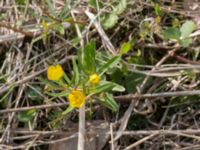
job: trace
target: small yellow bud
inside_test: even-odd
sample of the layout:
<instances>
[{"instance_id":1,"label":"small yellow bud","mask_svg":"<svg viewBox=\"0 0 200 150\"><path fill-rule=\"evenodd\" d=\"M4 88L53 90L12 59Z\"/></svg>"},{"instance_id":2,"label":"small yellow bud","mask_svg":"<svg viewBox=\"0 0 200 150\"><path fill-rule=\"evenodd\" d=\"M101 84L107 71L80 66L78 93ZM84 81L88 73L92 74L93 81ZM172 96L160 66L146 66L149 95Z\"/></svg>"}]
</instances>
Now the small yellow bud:
<instances>
[{"instance_id":1,"label":"small yellow bud","mask_svg":"<svg viewBox=\"0 0 200 150\"><path fill-rule=\"evenodd\" d=\"M97 74L93 74L91 75L90 75L89 79L89 83L94 84L98 84L100 80L100 78Z\"/></svg>"},{"instance_id":2,"label":"small yellow bud","mask_svg":"<svg viewBox=\"0 0 200 150\"><path fill-rule=\"evenodd\" d=\"M161 17L159 16L157 16L156 19L155 19L157 24L159 24L161 21Z\"/></svg>"},{"instance_id":3,"label":"small yellow bud","mask_svg":"<svg viewBox=\"0 0 200 150\"><path fill-rule=\"evenodd\" d=\"M86 98L83 92L79 90L74 90L76 89L72 90L70 94L68 95L68 99L71 107L74 108L81 108L85 102L86 100Z\"/></svg>"},{"instance_id":4,"label":"small yellow bud","mask_svg":"<svg viewBox=\"0 0 200 150\"><path fill-rule=\"evenodd\" d=\"M64 73L63 69L62 68L59 64L58 64L54 66L50 66L47 71L47 75L49 80L57 81L61 79L63 77Z\"/></svg>"}]
</instances>

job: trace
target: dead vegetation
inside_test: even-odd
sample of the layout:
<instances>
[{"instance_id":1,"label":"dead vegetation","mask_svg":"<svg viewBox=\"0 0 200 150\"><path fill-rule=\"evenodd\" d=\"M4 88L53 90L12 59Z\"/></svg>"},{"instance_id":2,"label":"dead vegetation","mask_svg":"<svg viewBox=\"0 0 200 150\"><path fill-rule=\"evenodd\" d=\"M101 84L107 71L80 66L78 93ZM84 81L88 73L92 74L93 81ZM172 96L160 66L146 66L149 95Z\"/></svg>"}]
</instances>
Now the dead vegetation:
<instances>
[{"instance_id":1,"label":"dead vegetation","mask_svg":"<svg viewBox=\"0 0 200 150\"><path fill-rule=\"evenodd\" d=\"M90 104L86 105L86 150L101 149L124 150L135 149L153 150L166 149L200 149L200 132L199 128L200 122L199 117L200 113L199 88L200 53L199 40L200 31L199 26L199 1L192 0L188 5L188 0L164 0L160 1L136 0L103 1L99 0L78 1L50 0L43 1L35 0L1 0L0 5L0 113L1 140L0 149L66 149L77 149L78 125L78 110L74 110L69 114L63 116L62 113L68 105L67 97L59 97L53 98L47 94L48 90L45 85L38 77L46 78L46 70L50 64L60 63L68 74L72 69L71 58L77 56L77 52L80 47L92 39L96 40L98 58L104 60L106 56L122 54L122 60L118 66L110 69L106 75L107 79L125 87L125 92L115 92L114 97L121 108L115 113L94 102L91 113ZM124 43L128 43L131 48L122 50ZM182 27L184 23L189 24L186 28ZM190 34L184 37L185 31ZM50 28L45 28L45 23ZM191 22L195 24L194 28Z\"/></svg>"}]
</instances>

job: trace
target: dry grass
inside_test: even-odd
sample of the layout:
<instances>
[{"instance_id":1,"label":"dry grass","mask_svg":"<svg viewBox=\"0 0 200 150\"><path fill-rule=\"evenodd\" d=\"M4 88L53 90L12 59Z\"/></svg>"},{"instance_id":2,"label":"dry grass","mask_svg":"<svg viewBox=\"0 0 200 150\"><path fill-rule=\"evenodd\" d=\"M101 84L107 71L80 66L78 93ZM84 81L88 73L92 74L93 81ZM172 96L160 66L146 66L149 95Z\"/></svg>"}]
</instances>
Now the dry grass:
<instances>
[{"instance_id":1,"label":"dry grass","mask_svg":"<svg viewBox=\"0 0 200 150\"><path fill-rule=\"evenodd\" d=\"M157 25L155 21L156 16L153 3L143 0L128 1L127 9L119 16L118 23L112 28L106 31L100 23L95 19L106 13L111 12L111 5L116 3L105 2L102 8L94 9L90 7L86 1L68 1L68 5L71 9L66 13L66 17L74 18L65 25L65 32L63 36L56 30L51 31L45 44L42 39L44 31L42 27L42 20L48 17L55 21L60 22L59 18L52 18L52 13L45 1L38 1L26 0L24 5L19 5L20 1L10 0L1 0L0 5L0 110L1 115L0 120L0 129L1 139L0 149L47 149L49 144L59 143L58 146L63 144L72 139L77 138L78 112L74 111L65 117L61 115L68 104L66 98L60 97L53 99L46 93L44 84L37 77L46 77L46 71L48 66L55 63L61 63L67 72L71 72L71 58L77 54L77 49L81 47L81 44L87 43L88 39L96 39L97 42L98 52L109 52L113 55L117 55L122 44L127 41L133 40L134 44L129 52L123 56L123 62L124 68L114 68L115 70L107 75L108 79L116 81L123 85L127 88L126 92L120 93L115 93L115 98L120 105L120 110L116 114L98 105L94 104L93 113L91 117L89 106L86 110L87 114L87 138L98 134L105 138L102 149L144 149L151 150L160 149L179 149L183 150L192 149L200 149L199 113L199 70L200 66L199 57L199 19L196 13L200 9L194 11L188 8L185 1L170 1L166 0L158 1L161 7L162 15L161 22ZM181 25L184 21L188 19L196 21L197 27L195 32L191 34L193 42L189 47L185 48L173 41L167 41L163 39L160 28L164 29L172 25L174 19L178 19ZM34 109L37 110L32 119L27 122L20 121L19 116L26 112ZM59 14L65 6L64 0L53 0L53 5L55 12ZM151 26L147 29L142 27L144 22L148 22ZM77 26L81 28L81 33L77 34L76 29ZM102 133L96 133L97 128L102 128ZM82 36L82 40L78 41L77 36ZM105 131L101 125L106 126ZM110 125L105 125L106 123L111 123ZM87 142L91 145L95 143Z\"/></svg>"}]
</instances>

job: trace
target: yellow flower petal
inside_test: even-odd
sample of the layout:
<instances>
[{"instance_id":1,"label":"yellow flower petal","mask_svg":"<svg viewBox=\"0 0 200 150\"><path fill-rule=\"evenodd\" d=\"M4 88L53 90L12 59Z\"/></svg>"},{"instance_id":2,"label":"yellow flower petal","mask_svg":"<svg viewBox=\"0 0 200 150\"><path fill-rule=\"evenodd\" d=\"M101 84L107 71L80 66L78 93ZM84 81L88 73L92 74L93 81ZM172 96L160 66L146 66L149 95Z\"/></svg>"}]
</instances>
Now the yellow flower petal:
<instances>
[{"instance_id":1,"label":"yellow flower petal","mask_svg":"<svg viewBox=\"0 0 200 150\"><path fill-rule=\"evenodd\" d=\"M62 68L59 64L58 64L54 66L50 66L47 71L47 75L49 80L57 81L61 79L63 77L64 73L63 69Z\"/></svg>"},{"instance_id":2,"label":"yellow flower petal","mask_svg":"<svg viewBox=\"0 0 200 150\"><path fill-rule=\"evenodd\" d=\"M94 84L98 84L100 80L100 77L96 74L92 74L89 78L89 83Z\"/></svg>"},{"instance_id":3,"label":"yellow flower petal","mask_svg":"<svg viewBox=\"0 0 200 150\"><path fill-rule=\"evenodd\" d=\"M81 108L85 102L86 100L86 98L83 92L78 90L74 90L76 89L72 90L72 92L68 95L68 99L71 107L74 108Z\"/></svg>"}]
</instances>

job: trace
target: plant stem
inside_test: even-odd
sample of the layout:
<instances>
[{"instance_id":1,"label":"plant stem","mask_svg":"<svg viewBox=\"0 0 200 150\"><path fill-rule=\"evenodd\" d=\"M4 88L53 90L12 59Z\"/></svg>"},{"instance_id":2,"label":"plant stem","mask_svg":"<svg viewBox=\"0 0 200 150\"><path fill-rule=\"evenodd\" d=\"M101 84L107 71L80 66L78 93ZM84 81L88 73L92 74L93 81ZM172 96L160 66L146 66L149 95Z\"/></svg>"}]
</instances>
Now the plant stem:
<instances>
[{"instance_id":1,"label":"plant stem","mask_svg":"<svg viewBox=\"0 0 200 150\"><path fill-rule=\"evenodd\" d=\"M79 129L78 144L78 150L84 150L85 138L85 103L82 107L82 108L79 109ZM81 39L80 42L82 53L82 64L84 61L84 43L82 35L78 25L76 24L75 23L75 27L79 38ZM75 22L77 21L72 11L71 14Z\"/></svg>"},{"instance_id":2,"label":"plant stem","mask_svg":"<svg viewBox=\"0 0 200 150\"><path fill-rule=\"evenodd\" d=\"M84 141L85 131L85 103L79 110L79 129L78 144L78 150L84 150L84 143L85 139Z\"/></svg>"}]
</instances>

